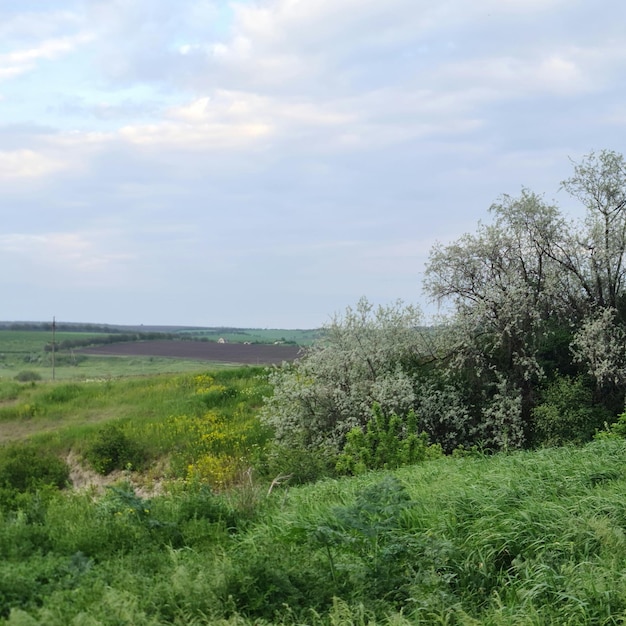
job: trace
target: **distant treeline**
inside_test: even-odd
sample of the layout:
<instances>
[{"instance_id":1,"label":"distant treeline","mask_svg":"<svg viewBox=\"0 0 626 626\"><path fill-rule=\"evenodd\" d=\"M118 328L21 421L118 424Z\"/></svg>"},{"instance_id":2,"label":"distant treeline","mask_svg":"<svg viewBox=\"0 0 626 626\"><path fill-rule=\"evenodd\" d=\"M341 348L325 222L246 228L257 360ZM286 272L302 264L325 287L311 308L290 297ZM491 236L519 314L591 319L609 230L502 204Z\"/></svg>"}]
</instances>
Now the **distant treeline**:
<instances>
[{"instance_id":1,"label":"distant treeline","mask_svg":"<svg viewBox=\"0 0 626 626\"><path fill-rule=\"evenodd\" d=\"M105 333L120 333L124 330L108 325L56 322L55 325L56 330L62 332L82 332ZM0 329L24 331L52 331L52 322L0 322Z\"/></svg>"},{"instance_id":2,"label":"distant treeline","mask_svg":"<svg viewBox=\"0 0 626 626\"><path fill-rule=\"evenodd\" d=\"M102 336L95 336L72 339L66 339L55 343L55 350L65 350L96 345L103 345L115 343L147 340L168 339L172 339L177 338L176 335L170 333L150 332L144 333L111 334ZM45 345L44 350L48 352L52 351L52 342Z\"/></svg>"}]
</instances>

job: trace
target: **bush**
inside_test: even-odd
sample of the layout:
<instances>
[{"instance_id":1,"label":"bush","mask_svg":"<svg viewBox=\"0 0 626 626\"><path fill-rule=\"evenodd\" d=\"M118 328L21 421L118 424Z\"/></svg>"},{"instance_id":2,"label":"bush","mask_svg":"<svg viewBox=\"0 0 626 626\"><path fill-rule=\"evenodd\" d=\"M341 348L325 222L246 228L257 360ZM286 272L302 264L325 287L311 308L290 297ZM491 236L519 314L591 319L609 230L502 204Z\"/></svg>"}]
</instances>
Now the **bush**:
<instances>
[{"instance_id":1,"label":"bush","mask_svg":"<svg viewBox=\"0 0 626 626\"><path fill-rule=\"evenodd\" d=\"M65 487L69 479L69 468L66 463L51 452L31 444L11 444L3 448L0 460L0 487L20 492L32 491L45 486L52 486L60 489Z\"/></svg>"},{"instance_id":2,"label":"bush","mask_svg":"<svg viewBox=\"0 0 626 626\"><path fill-rule=\"evenodd\" d=\"M591 440L598 429L602 428L603 424L609 420L609 414L604 408L593 405L591 390L585 384L581 377L573 378L557 375L543 392L543 403L536 407L533 412L536 443L542 445L561 445L569 443L580 444Z\"/></svg>"},{"instance_id":3,"label":"bush","mask_svg":"<svg viewBox=\"0 0 626 626\"><path fill-rule=\"evenodd\" d=\"M20 382L33 382L43 380L40 374L34 371L30 370L23 370L18 373L14 378L16 380Z\"/></svg>"},{"instance_id":4,"label":"bush","mask_svg":"<svg viewBox=\"0 0 626 626\"><path fill-rule=\"evenodd\" d=\"M337 460L336 453L326 448L320 448L314 449L305 447L301 445L286 445L274 442L259 451L258 457L254 460L254 464L265 478L273 479L276 485L286 482L290 485L297 485L311 483L324 478L336 475L335 467Z\"/></svg>"},{"instance_id":5,"label":"bush","mask_svg":"<svg viewBox=\"0 0 626 626\"><path fill-rule=\"evenodd\" d=\"M330 577L337 584L345 583L354 588L362 589L365 598L373 599L382 597L401 606L405 602L417 572L416 563L423 565L428 555L432 558L439 549L435 544L413 532L407 532L405 512L409 511L414 505L405 487L396 477L387 476L378 482L367 486L358 494L355 503L333 508L330 518L305 528L311 545L325 549ZM353 560L349 568L337 568L342 557ZM346 573L352 581L346 580Z\"/></svg>"},{"instance_id":6,"label":"bush","mask_svg":"<svg viewBox=\"0 0 626 626\"><path fill-rule=\"evenodd\" d=\"M79 397L83 391L83 387L75 383L57 385L45 394L44 398L47 402L52 403L60 404L69 402Z\"/></svg>"},{"instance_id":7,"label":"bush","mask_svg":"<svg viewBox=\"0 0 626 626\"><path fill-rule=\"evenodd\" d=\"M371 417L371 406L377 401L385 411L403 414L412 409L416 398L414 387L414 371L424 359L424 354L430 348L419 329L421 317L417 309L398 302L392 306L376 308L363 298L354 309L348 308L344 317L337 317L326 328L322 339L309 348L295 364L275 370L269 379L274 387L274 394L266 400L261 416L265 423L273 428L279 441L289 445L298 444L314 449L320 446L332 447L338 452L343 446L348 432L356 426L365 426Z\"/></svg>"},{"instance_id":8,"label":"bush","mask_svg":"<svg viewBox=\"0 0 626 626\"><path fill-rule=\"evenodd\" d=\"M448 454L461 445L472 445L474 432L472 426L472 418L468 403L464 396L461 385L454 385L439 379L435 375L418 382L416 393L415 411L419 418L419 430L427 433L431 442L440 444L444 452Z\"/></svg>"},{"instance_id":9,"label":"bush","mask_svg":"<svg viewBox=\"0 0 626 626\"><path fill-rule=\"evenodd\" d=\"M373 416L364 429L357 427L348 433L346 444L337 463L337 471L346 473L355 474L371 469L394 469L404 465L411 464L442 456L441 445L430 445L427 433L418 433L417 420L414 411L410 411L404 419L394 413L386 414L379 405L375 404L373 408Z\"/></svg>"},{"instance_id":10,"label":"bush","mask_svg":"<svg viewBox=\"0 0 626 626\"><path fill-rule=\"evenodd\" d=\"M147 456L146 450L128 436L119 424L109 423L100 430L95 440L89 447L85 455L88 461L97 472L106 475L116 469L124 469L130 467L136 469L145 463Z\"/></svg>"}]
</instances>

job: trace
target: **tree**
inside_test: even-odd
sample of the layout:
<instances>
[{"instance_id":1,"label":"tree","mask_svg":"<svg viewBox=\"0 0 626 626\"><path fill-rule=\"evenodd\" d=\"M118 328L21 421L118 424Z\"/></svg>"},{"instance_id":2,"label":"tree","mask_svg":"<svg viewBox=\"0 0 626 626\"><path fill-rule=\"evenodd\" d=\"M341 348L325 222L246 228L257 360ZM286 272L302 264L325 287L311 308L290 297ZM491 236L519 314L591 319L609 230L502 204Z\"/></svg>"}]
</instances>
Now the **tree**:
<instances>
[{"instance_id":1,"label":"tree","mask_svg":"<svg viewBox=\"0 0 626 626\"><path fill-rule=\"evenodd\" d=\"M626 302L624 297L626 240L626 163L622 155L610 150L603 150L598 153L592 152L574 166L574 176L562 182L562 188L582 203L586 210L585 220L571 239L568 254L554 245L554 257L579 285L583 298L583 312L572 345L575 361L585 366L596 382L596 396L604 399L606 405L613 409L624 402L624 391L626 384Z\"/></svg>"},{"instance_id":2,"label":"tree","mask_svg":"<svg viewBox=\"0 0 626 626\"><path fill-rule=\"evenodd\" d=\"M615 309L619 307L625 279L624 255L626 251L626 164L622 155L610 150L603 150L598 153L593 152L583 158L574 168L574 175L560 185L572 196L580 201L587 211L584 227L575 239L575 246L565 247L553 246L553 257L579 281L580 285L592 307L610 307Z\"/></svg>"},{"instance_id":3,"label":"tree","mask_svg":"<svg viewBox=\"0 0 626 626\"><path fill-rule=\"evenodd\" d=\"M414 409L421 430L446 451L479 441L492 448L505 449L527 445L533 441L534 416L552 420L554 409L535 412L543 392L562 375L590 391L596 383L589 416L599 403L610 410L623 403L626 386L626 300L624 296L626 239L626 164L622 155L606 150L586 156L575 166L572 177L562 182L563 189L586 206L586 218L580 223L565 220L557 207L525 188L517 198L505 195L490 207L492 222L450 244L433 246L426 269L424 288L433 300L453 305L449 319L434 332L419 332L420 312L400 304L376 309L364 299L327 327L325 337L294 365L274 373L275 393L264 408L263 418L275 428L278 439L311 447L325 445L340 451L350 430L358 426L365 435L375 402L385 415L405 416Z\"/></svg>"},{"instance_id":4,"label":"tree","mask_svg":"<svg viewBox=\"0 0 626 626\"><path fill-rule=\"evenodd\" d=\"M562 182L562 187L585 206L587 213L582 223L566 222L557 207L547 204L534 193L524 189L518 198L504 196L490 208L495 222L487 226L480 224L476 234L463 236L451 245L434 247L426 270L426 290L433 299L453 302L448 369L463 373L475 390L475 402L483 407L479 431L492 431L491 440L521 443L532 435L532 418L538 390L546 378L548 362L550 375L590 373L595 379L599 389L612 391L602 399L607 405L620 396L623 403L626 380L626 349L622 346L626 331L621 326L626 314L624 294L626 238L626 164L623 157L615 152L606 150L586 156L575 168L573 176ZM517 393L520 401L519 418L523 427L523 438L509 419L506 437L497 434L503 411L489 409L499 402L511 414L517 412Z\"/></svg>"},{"instance_id":5,"label":"tree","mask_svg":"<svg viewBox=\"0 0 626 626\"><path fill-rule=\"evenodd\" d=\"M439 301L452 300L455 323L451 326L449 367L472 372L471 378L476 387L491 396L501 397L502 377L506 378L511 393L521 395L521 419L528 421L533 400L534 384L543 378L544 372L539 358L548 319L567 318L567 302L562 296L562 282L555 263L546 250L545 242L554 239L562 228L562 219L556 207L547 204L537 195L524 189L519 198L504 196L489 209L495 217L494 223L487 226L480 223L476 235L467 234L448 246L438 245L432 250L426 272L425 288L431 297ZM490 402L489 398L477 398L477 402ZM493 433L494 442L501 437Z\"/></svg>"},{"instance_id":6,"label":"tree","mask_svg":"<svg viewBox=\"0 0 626 626\"><path fill-rule=\"evenodd\" d=\"M383 412L405 415L413 408L415 397L412 369L428 354L428 338L425 331L420 330L421 314L417 308L398 301L392 305L375 307L363 297L354 308L349 307L343 316L335 316L326 328L322 339L315 344L295 363L276 370L272 376L274 394L267 401L262 411L262 420L274 427L278 439L287 443L309 447L329 446L338 451L343 447L347 433L354 427L362 427L372 418L372 406L377 403Z\"/></svg>"}]
</instances>

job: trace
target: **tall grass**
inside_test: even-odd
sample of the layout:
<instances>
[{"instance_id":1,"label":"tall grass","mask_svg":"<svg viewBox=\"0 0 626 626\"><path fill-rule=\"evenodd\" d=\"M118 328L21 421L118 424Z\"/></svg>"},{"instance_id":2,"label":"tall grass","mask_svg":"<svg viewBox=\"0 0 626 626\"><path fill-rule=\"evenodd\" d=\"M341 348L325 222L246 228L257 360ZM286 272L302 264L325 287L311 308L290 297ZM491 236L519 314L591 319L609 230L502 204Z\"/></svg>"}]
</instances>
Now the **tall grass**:
<instances>
[{"instance_id":1,"label":"tall grass","mask_svg":"<svg viewBox=\"0 0 626 626\"><path fill-rule=\"evenodd\" d=\"M168 494L150 499L140 497L125 483L94 500L92 494L30 494L15 513L4 512L0 519L0 623L91 624L504 624L620 624L626 616L626 502L625 441L605 440L580 448L566 448L482 458L445 458L391 472L372 472L352 479L334 479L296 488L281 486L271 492L251 482L220 494L198 482L176 483Z\"/></svg>"},{"instance_id":2,"label":"tall grass","mask_svg":"<svg viewBox=\"0 0 626 626\"><path fill-rule=\"evenodd\" d=\"M288 481L270 485L263 451L271 434L261 426L255 413L269 389L263 369L241 368L211 372L77 383L0 383L0 431L6 439L29 438L28 452L95 454L103 458L113 449L136 453L137 464L168 460L164 495L149 497L138 493L129 482L116 482L103 493L59 491L32 482L20 494L10 493L5 464L0 463L0 624L488 624L618 624L626 621L626 441L618 439L599 440L583 448L568 447L487 457L443 458L389 472L369 472L355 478L329 479L296 488ZM130 460L122 454L117 461L125 468ZM109 440L103 425L115 427Z\"/></svg>"},{"instance_id":3,"label":"tall grass","mask_svg":"<svg viewBox=\"0 0 626 626\"><path fill-rule=\"evenodd\" d=\"M102 379L82 382L34 383L19 384L14 381L0 381L0 443L35 436L42 442L47 441L59 450L80 447L86 433L111 420L127 422L130 428L139 431L148 424L161 423L175 415L198 415L215 406L228 413L239 407L245 416L252 416L268 386L259 378L264 371L260 368L237 368L230 373L225 369L212 374L217 382L212 392L198 393L194 381L200 374L163 375L113 379ZM220 385L228 387L231 398L210 397Z\"/></svg>"}]
</instances>

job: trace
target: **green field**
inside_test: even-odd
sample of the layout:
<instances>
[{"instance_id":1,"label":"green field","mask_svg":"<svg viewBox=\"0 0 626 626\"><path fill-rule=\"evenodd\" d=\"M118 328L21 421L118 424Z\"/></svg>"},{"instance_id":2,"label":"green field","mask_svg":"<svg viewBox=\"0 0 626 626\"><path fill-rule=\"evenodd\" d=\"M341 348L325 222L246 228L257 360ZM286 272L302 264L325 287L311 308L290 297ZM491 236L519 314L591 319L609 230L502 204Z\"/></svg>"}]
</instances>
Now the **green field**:
<instances>
[{"instance_id":1,"label":"green field","mask_svg":"<svg viewBox=\"0 0 626 626\"><path fill-rule=\"evenodd\" d=\"M101 341L116 336L108 333L96 332L75 332L61 331L55 333L54 378L58 380L82 380L137 375L145 375L202 371L208 367L226 367L222 364L203 362L191 359L169 358L148 356L118 357L112 356L102 357L81 354L73 349L58 349L65 342L93 339ZM49 349L52 343L52 332L45 330L20 330L0 329L0 379L12 379L23 371L34 372L44 380L51 380L53 376L53 364L52 353ZM273 343L275 336L287 334L290 342L295 336L304 341L311 338L307 333L312 331L266 331L259 331L260 334L245 334L241 332L224 337L229 341L247 341ZM180 332L181 337L190 336Z\"/></svg>"}]
</instances>

